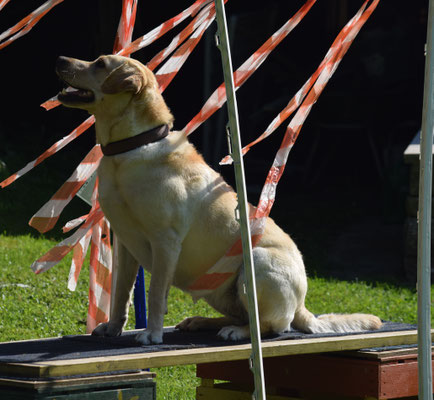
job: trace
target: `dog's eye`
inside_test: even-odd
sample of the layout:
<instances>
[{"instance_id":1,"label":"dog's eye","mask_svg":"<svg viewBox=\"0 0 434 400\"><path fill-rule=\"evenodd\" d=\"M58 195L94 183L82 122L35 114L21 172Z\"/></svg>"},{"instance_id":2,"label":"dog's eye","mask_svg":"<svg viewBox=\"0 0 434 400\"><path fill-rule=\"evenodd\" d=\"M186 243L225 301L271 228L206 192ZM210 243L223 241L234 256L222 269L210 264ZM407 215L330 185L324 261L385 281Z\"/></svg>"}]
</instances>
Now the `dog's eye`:
<instances>
[{"instance_id":1,"label":"dog's eye","mask_svg":"<svg viewBox=\"0 0 434 400\"><path fill-rule=\"evenodd\" d=\"M95 64L96 67L100 69L105 68L106 66L104 59L98 59Z\"/></svg>"}]
</instances>

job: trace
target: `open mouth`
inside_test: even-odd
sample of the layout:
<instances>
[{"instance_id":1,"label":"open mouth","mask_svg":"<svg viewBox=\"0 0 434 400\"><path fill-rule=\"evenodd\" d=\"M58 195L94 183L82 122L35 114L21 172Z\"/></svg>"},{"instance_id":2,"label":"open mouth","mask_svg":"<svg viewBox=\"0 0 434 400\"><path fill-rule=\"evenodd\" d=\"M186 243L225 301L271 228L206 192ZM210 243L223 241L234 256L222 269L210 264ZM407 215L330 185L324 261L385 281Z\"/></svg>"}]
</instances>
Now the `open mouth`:
<instances>
[{"instance_id":1,"label":"open mouth","mask_svg":"<svg viewBox=\"0 0 434 400\"><path fill-rule=\"evenodd\" d=\"M58 95L58 100L62 103L74 104L77 103L91 103L96 99L94 94L91 90L83 89L70 86L63 89Z\"/></svg>"}]
</instances>

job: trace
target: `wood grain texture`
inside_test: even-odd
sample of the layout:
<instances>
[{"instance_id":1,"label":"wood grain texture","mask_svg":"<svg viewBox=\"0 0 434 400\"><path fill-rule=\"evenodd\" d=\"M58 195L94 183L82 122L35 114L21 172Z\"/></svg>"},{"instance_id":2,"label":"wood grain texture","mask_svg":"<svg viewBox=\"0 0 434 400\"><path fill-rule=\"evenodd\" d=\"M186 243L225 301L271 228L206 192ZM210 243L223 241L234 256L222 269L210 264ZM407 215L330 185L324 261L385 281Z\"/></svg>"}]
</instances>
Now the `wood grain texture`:
<instances>
[{"instance_id":1,"label":"wood grain texture","mask_svg":"<svg viewBox=\"0 0 434 400\"><path fill-rule=\"evenodd\" d=\"M49 377L68 376L108 372L123 371L170 366L248 359L251 353L251 345L244 344L220 347L199 348L195 349L121 355L90 358L38 362L30 364L22 363L0 363L0 374L4 376L31 377ZM370 333L366 334L294 340L286 340L262 343L263 358L299 354L306 354L355 350L363 348L415 344L417 343L417 330L407 331Z\"/></svg>"}]
</instances>

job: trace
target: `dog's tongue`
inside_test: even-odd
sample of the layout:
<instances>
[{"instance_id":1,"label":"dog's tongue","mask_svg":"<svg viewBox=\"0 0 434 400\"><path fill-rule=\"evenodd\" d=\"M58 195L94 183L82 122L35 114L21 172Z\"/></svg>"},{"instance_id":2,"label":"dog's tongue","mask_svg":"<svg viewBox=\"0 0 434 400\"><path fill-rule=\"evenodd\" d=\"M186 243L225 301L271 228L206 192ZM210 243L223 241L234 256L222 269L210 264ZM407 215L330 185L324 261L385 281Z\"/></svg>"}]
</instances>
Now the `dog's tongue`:
<instances>
[{"instance_id":1,"label":"dog's tongue","mask_svg":"<svg viewBox=\"0 0 434 400\"><path fill-rule=\"evenodd\" d=\"M88 102L93 101L94 97L93 93L91 91L83 89L79 89L68 86L68 87L63 89L58 95L58 99L60 95L61 96L60 101L68 99L69 100L79 101L83 101Z\"/></svg>"}]
</instances>

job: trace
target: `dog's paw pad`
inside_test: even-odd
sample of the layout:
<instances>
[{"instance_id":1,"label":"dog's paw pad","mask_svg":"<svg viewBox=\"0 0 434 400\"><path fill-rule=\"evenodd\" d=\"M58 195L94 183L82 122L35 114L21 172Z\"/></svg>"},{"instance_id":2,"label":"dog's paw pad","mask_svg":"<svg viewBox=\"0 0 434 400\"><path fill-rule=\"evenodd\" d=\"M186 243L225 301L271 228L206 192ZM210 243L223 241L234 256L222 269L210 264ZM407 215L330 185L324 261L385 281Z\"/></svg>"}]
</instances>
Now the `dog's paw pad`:
<instances>
[{"instance_id":1,"label":"dog's paw pad","mask_svg":"<svg viewBox=\"0 0 434 400\"><path fill-rule=\"evenodd\" d=\"M156 332L146 330L136 335L135 338L136 342L137 342L142 345L159 344L163 342L162 338L164 333L160 332Z\"/></svg>"},{"instance_id":2,"label":"dog's paw pad","mask_svg":"<svg viewBox=\"0 0 434 400\"><path fill-rule=\"evenodd\" d=\"M244 339L248 337L248 333L247 335L244 327L236 326L227 326L225 327L224 327L219 331L217 335L223 339L229 341L234 341Z\"/></svg>"}]
</instances>

